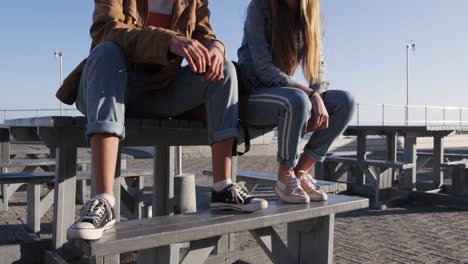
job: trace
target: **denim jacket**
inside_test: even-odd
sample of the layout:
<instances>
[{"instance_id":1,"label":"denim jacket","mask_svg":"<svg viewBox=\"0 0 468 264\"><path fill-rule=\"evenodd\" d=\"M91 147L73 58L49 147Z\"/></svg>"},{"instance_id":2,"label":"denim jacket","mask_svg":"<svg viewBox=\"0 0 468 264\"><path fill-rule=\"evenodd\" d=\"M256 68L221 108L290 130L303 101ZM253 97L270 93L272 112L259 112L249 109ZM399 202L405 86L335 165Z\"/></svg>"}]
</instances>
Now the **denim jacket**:
<instances>
[{"instance_id":1,"label":"denim jacket","mask_svg":"<svg viewBox=\"0 0 468 264\"><path fill-rule=\"evenodd\" d=\"M244 87L248 89L252 89L256 87L289 87L297 83L292 76L289 76L274 65L272 56L271 43L272 36L271 29L271 8L270 0L252 0L248 8L246 20L244 26L244 36L241 46L238 50L238 61L240 73ZM308 86L320 93L326 90L329 84L325 79L326 67L322 60L320 67L319 82Z\"/></svg>"}]
</instances>

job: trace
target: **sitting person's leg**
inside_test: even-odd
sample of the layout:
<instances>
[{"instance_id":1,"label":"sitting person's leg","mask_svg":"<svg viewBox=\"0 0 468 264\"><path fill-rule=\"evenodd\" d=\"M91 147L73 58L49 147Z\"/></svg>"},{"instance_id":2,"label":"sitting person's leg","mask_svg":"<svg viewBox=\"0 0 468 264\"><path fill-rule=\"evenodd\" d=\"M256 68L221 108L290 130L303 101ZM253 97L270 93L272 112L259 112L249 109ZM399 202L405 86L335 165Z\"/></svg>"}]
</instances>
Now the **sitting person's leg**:
<instances>
[{"instance_id":1,"label":"sitting person's leg","mask_svg":"<svg viewBox=\"0 0 468 264\"><path fill-rule=\"evenodd\" d=\"M311 104L307 95L298 89L292 88L255 88L249 96L245 118L248 124L256 126L278 125L278 150L277 159L279 163L278 176L278 181L275 187L275 191L283 201L290 203L308 203L309 199L307 195L301 187L294 173L294 168L298 158L298 147L303 137L311 109Z\"/></svg>"},{"instance_id":2,"label":"sitting person's leg","mask_svg":"<svg viewBox=\"0 0 468 264\"><path fill-rule=\"evenodd\" d=\"M295 169L296 175L300 178L302 187L308 192L311 199L320 201L327 198L315 187L314 181L308 172L316 162L323 162L327 152L334 140L343 132L350 121L354 112L354 107L355 105L353 97L348 92L339 90L330 90L323 93L323 100L326 108L329 114L329 127L327 128L313 133L305 147L300 159Z\"/></svg>"},{"instance_id":3,"label":"sitting person's leg","mask_svg":"<svg viewBox=\"0 0 468 264\"><path fill-rule=\"evenodd\" d=\"M168 92L155 98L144 97L144 87L132 87L127 104L127 113L131 115L144 116L174 117L191 110L205 103L207 115L208 142L212 147L212 152L214 179L212 199L212 208L229 209L244 211L254 211L264 209L268 203L262 199L257 199L246 193L241 186L231 182L231 160L233 139L238 136L237 124L238 120L238 109L237 78L234 66L231 62L226 61L224 65L224 79L213 81L208 81L202 76L194 73L187 67L182 68L176 77Z\"/></svg>"},{"instance_id":4,"label":"sitting person's leg","mask_svg":"<svg viewBox=\"0 0 468 264\"><path fill-rule=\"evenodd\" d=\"M91 240L101 238L104 230L110 228L115 222L115 217L113 209L115 202L113 195L113 185L117 159L119 142L124 136L124 104L126 88L126 70L127 66L125 58L120 48L113 43L108 42L100 44L94 48L89 57L83 73L76 103L78 109L86 116L88 121L86 135L90 139L92 155L92 167L96 182L96 189L97 195L86 203L79 218L68 230L67 234L69 239L74 238L79 238Z\"/></svg>"}]
</instances>

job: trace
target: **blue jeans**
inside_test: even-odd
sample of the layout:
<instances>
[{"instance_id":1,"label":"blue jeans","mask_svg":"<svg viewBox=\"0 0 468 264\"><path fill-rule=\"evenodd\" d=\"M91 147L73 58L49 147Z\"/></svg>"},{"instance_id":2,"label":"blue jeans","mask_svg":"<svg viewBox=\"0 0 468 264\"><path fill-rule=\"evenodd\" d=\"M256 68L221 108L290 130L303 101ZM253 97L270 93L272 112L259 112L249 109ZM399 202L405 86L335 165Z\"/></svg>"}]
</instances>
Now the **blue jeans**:
<instances>
[{"instance_id":1,"label":"blue jeans","mask_svg":"<svg viewBox=\"0 0 468 264\"><path fill-rule=\"evenodd\" d=\"M249 124L255 126L261 126L278 125L278 162L283 165L294 167L299 157L298 149L301 141L304 136L308 120L312 109L312 105L306 93L296 88L282 87L271 87L267 88L256 88L249 94L245 121ZM319 162L323 161L329 148L333 142L345 129L352 117L354 110L355 103L353 98L348 92L339 90L328 90L321 95L329 115L329 127L325 129L313 133L304 149L304 153L308 155Z\"/></svg>"},{"instance_id":2,"label":"blue jeans","mask_svg":"<svg viewBox=\"0 0 468 264\"><path fill-rule=\"evenodd\" d=\"M208 141L210 145L221 140L238 137L237 125L238 119L238 107L237 78L234 66L231 62L226 61L224 65L224 79L217 81L207 81L203 77L193 73L188 67L182 67L178 73L167 94L162 97L148 98L145 94L145 81L152 76L147 73L129 71L127 61L120 47L112 42L104 42L96 46L89 56L82 75L76 103L77 109L86 116L88 121L86 132L87 136L97 133L108 133L118 135L122 140L125 136L125 116L140 117L173 117L193 109L205 103L207 117Z\"/></svg>"}]
</instances>

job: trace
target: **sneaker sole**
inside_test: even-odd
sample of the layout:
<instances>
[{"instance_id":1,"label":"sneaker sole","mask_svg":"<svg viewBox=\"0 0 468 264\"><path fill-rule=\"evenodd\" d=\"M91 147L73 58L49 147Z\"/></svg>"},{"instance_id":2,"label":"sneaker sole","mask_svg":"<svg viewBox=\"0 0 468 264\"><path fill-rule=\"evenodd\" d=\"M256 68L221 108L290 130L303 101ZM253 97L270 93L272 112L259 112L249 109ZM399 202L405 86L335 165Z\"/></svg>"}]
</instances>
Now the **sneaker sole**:
<instances>
[{"instance_id":1,"label":"sneaker sole","mask_svg":"<svg viewBox=\"0 0 468 264\"><path fill-rule=\"evenodd\" d=\"M310 198L307 196L302 196L304 197L298 196L292 198L291 196L284 195L282 191L280 191L278 186L275 186L275 193L279 196L282 201L286 203L299 204L306 204L310 202Z\"/></svg>"},{"instance_id":2,"label":"sneaker sole","mask_svg":"<svg viewBox=\"0 0 468 264\"><path fill-rule=\"evenodd\" d=\"M107 223L104 227L97 229L76 229L68 228L67 233L67 240L75 239L92 240L98 240L103 237L102 236L104 231L114 226L115 222L115 220L110 221L112 222Z\"/></svg>"},{"instance_id":3,"label":"sneaker sole","mask_svg":"<svg viewBox=\"0 0 468 264\"><path fill-rule=\"evenodd\" d=\"M234 210L242 212L253 212L262 210L268 207L268 203L267 201L263 201L258 203L247 205L242 205L223 203L211 203L211 209L220 210Z\"/></svg>"}]
</instances>

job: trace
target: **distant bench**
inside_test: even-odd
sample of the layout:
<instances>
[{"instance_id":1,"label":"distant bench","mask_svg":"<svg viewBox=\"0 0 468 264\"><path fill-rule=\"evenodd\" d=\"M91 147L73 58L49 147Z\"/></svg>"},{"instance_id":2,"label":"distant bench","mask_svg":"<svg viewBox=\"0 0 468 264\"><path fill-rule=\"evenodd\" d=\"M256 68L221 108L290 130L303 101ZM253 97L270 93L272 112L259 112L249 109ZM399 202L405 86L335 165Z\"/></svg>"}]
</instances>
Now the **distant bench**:
<instances>
[{"instance_id":1,"label":"distant bench","mask_svg":"<svg viewBox=\"0 0 468 264\"><path fill-rule=\"evenodd\" d=\"M434 154L433 152L423 151L417 151L416 153L417 157L417 161L416 166L418 172L422 170L433 158ZM463 159L468 159L468 154L464 153L444 153L443 156L444 158L444 162L448 162L455 161ZM396 153L400 154L403 154L403 151L399 151Z\"/></svg>"},{"instance_id":2,"label":"distant bench","mask_svg":"<svg viewBox=\"0 0 468 264\"><path fill-rule=\"evenodd\" d=\"M468 197L468 159L461 160L444 163L441 166L449 169L449 173L451 174L452 186L451 191L453 194Z\"/></svg>"},{"instance_id":3,"label":"distant bench","mask_svg":"<svg viewBox=\"0 0 468 264\"><path fill-rule=\"evenodd\" d=\"M12 159L16 157L16 156L23 155L29 158L31 158L32 155L34 159L35 158L40 155L47 156L49 156L50 152L50 150L48 149L35 149L29 148L31 149L18 149L10 150L10 159Z\"/></svg>"},{"instance_id":4,"label":"distant bench","mask_svg":"<svg viewBox=\"0 0 468 264\"><path fill-rule=\"evenodd\" d=\"M40 219L52 205L54 201L54 189L41 196L41 187L43 183L50 183L54 181L55 175L55 171L46 171L44 172L18 172L4 173L0 174L0 184L27 184L27 217L26 224L29 231L36 233L40 232ZM136 178L136 181L121 181L121 192L122 200L127 209L133 214L133 218L141 218L142 214L143 190L144 186L143 177L153 175L153 171L146 169L121 169L121 177L125 179ZM91 171L77 171L76 180L84 182L91 179Z\"/></svg>"},{"instance_id":5,"label":"distant bench","mask_svg":"<svg viewBox=\"0 0 468 264\"><path fill-rule=\"evenodd\" d=\"M288 264L293 263L333 263L334 228L335 214L368 207L368 199L338 195L330 195L329 200L325 202L316 202L308 204L286 204L279 201L269 201L269 207L265 210L252 213L239 213L232 211L204 211L192 214L155 217L142 220L134 220L117 223L114 227L106 231L100 240L90 242L77 240L76 244L81 246L85 255L96 257L97 262L101 261L105 256L134 251L149 251L168 252L170 245L185 242L190 242L190 246L188 251L182 259L172 258L170 263L204 263L210 256L222 235L237 232L248 231L270 259L274 263ZM287 223L287 246L281 239L272 226ZM138 258L138 263L155 263L155 259ZM164 259L162 263L169 263L169 259Z\"/></svg>"},{"instance_id":6,"label":"distant bench","mask_svg":"<svg viewBox=\"0 0 468 264\"><path fill-rule=\"evenodd\" d=\"M9 201L13 194L24 184L29 182L27 177L33 177L36 175L32 172L39 168L43 171L49 171L55 164L55 159L42 159L33 158L29 159L13 159L5 161L0 161L0 184L2 191L2 196L0 202L0 210L4 211L8 210L9 206ZM7 184L1 182L2 178L13 168L20 168L21 171L16 173L24 173L24 182L18 182ZM86 164L92 163L89 157L87 158L80 158L76 161L79 167L86 168ZM33 181L35 180L31 179Z\"/></svg>"},{"instance_id":7,"label":"distant bench","mask_svg":"<svg viewBox=\"0 0 468 264\"><path fill-rule=\"evenodd\" d=\"M316 163L315 178L335 182L347 182L349 192L371 196L375 199L372 200L371 206L378 209L382 207L382 203L389 195L385 194L394 184L396 175L401 174L404 170L412 168L416 165L412 164L405 164L402 162L397 162L378 160L371 160L367 159L363 160L355 158L346 157L326 156L324 163ZM355 170L364 174L364 178L359 178L354 177Z\"/></svg>"}]
</instances>

